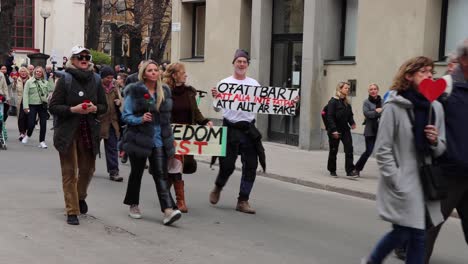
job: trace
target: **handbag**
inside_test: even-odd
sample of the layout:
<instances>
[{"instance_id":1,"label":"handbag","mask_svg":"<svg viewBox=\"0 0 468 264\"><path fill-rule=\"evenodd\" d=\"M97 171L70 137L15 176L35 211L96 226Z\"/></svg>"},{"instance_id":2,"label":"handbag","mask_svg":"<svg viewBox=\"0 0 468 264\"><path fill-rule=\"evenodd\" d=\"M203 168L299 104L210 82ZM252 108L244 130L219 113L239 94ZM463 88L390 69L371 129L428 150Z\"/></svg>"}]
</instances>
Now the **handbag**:
<instances>
[{"instance_id":1,"label":"handbag","mask_svg":"<svg viewBox=\"0 0 468 264\"><path fill-rule=\"evenodd\" d=\"M183 158L183 173L186 174L192 174L196 172L197 168L197 163L193 155L184 155Z\"/></svg>"},{"instance_id":2,"label":"handbag","mask_svg":"<svg viewBox=\"0 0 468 264\"><path fill-rule=\"evenodd\" d=\"M448 191L446 182L444 178L444 174L442 169L439 163L430 155L424 155L423 153L417 152L417 158L419 169L419 173L423 191L426 199L431 201L438 200L442 200L448 197ZM414 119L408 108L407 112L412 126L414 126Z\"/></svg>"}]
</instances>

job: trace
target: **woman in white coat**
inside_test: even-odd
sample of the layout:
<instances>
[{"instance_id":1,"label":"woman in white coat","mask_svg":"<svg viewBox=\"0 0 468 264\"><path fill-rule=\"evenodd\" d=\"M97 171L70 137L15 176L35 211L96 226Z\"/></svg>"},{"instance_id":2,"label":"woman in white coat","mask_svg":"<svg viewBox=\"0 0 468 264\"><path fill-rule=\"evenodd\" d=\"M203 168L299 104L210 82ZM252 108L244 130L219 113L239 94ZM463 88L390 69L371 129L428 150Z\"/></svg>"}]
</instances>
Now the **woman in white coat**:
<instances>
[{"instance_id":1,"label":"woman in white coat","mask_svg":"<svg viewBox=\"0 0 468 264\"><path fill-rule=\"evenodd\" d=\"M379 182L377 194L377 208L381 218L393 224L393 230L388 233L379 241L370 255L361 263L374 264L382 263L386 256L395 248L407 243L407 256L406 263L417 264L423 264L425 252L424 244L426 227L439 224L442 220L439 201L426 201L420 179L417 157L418 153L432 154L433 157L439 157L446 149L445 136L444 113L441 104L435 101L431 104L419 91L419 85L425 79L432 79L434 65L432 60L426 57L415 57L404 63L400 68L395 78L391 89L395 91L391 93L389 98L384 106L380 120L375 152L381 175ZM431 106L433 110L431 116L429 113Z\"/></svg>"}]
</instances>

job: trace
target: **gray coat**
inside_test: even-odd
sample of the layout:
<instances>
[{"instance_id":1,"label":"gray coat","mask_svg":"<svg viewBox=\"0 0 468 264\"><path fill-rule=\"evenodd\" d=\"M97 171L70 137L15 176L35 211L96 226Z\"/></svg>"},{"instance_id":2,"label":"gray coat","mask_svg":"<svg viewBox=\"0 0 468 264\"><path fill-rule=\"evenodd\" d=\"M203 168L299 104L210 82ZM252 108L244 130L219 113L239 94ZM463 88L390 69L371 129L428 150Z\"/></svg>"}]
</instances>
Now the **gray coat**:
<instances>
[{"instance_id":1,"label":"gray coat","mask_svg":"<svg viewBox=\"0 0 468 264\"><path fill-rule=\"evenodd\" d=\"M412 109L413 105L410 101L392 91L387 102L384 106L380 121L375 150L375 154L380 171L380 175L377 193L377 208L380 216L385 220L398 225L420 229L426 229L425 214L425 207L428 208L432 223L436 225L442 222L443 219L439 201L425 201L419 175L414 138L411 122L407 113L407 109ZM438 142L437 146L432 146L433 155L436 157L440 156L446 149L444 116L442 105L436 101L432 103L435 114L435 125L439 132Z\"/></svg>"},{"instance_id":2,"label":"gray coat","mask_svg":"<svg viewBox=\"0 0 468 264\"><path fill-rule=\"evenodd\" d=\"M380 118L380 113L376 112L376 104L373 103L368 100L370 99L366 99L363 104L363 112L366 119L366 123L364 131L364 136L368 137L369 136L376 136L376 134L374 130L373 129L373 122L378 122L379 116Z\"/></svg>"}]
</instances>

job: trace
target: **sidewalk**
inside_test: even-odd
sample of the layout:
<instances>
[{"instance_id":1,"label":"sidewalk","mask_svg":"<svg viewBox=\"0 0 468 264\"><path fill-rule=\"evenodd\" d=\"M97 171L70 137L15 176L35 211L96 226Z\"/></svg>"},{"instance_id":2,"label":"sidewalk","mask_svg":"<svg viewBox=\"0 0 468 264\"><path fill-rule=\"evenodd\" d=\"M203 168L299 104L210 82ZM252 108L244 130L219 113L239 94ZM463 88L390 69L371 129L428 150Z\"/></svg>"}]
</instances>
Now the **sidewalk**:
<instances>
[{"instance_id":1,"label":"sidewalk","mask_svg":"<svg viewBox=\"0 0 468 264\"><path fill-rule=\"evenodd\" d=\"M361 177L356 180L347 179L344 167L344 153L338 153L337 164L337 170L338 178L330 177L327 167L328 151L321 150L317 151L307 151L298 149L297 147L269 142L264 142L265 151L266 151L267 166L266 173L263 173L260 166L257 175L306 186L363 198L374 200L377 187L377 182L379 175L378 168L375 159L370 157L364 169L361 173ZM196 157L200 162L209 163L211 159L210 157ZM240 170L242 165L239 157L236 164L236 169ZM360 156L354 156L354 162L358 160Z\"/></svg>"}]
</instances>

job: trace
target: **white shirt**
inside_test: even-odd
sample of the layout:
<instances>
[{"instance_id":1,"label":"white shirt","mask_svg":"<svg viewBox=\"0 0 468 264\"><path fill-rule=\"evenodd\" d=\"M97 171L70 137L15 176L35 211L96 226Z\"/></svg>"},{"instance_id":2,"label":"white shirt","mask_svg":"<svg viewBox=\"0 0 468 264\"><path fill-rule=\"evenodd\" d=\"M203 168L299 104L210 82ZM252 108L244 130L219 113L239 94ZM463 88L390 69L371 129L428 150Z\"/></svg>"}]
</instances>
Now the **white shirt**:
<instances>
[{"instance_id":1,"label":"white shirt","mask_svg":"<svg viewBox=\"0 0 468 264\"><path fill-rule=\"evenodd\" d=\"M228 109L223 109L223 118L224 118L233 123L239 122L240 121L244 121L251 122L255 120L256 114L254 113L234 110ZM247 77L243 80L240 80L236 79L232 76L229 77L224 79L219 82L218 85L222 83L231 83L247 85L254 86L260 86L260 84L254 79Z\"/></svg>"}]
</instances>

